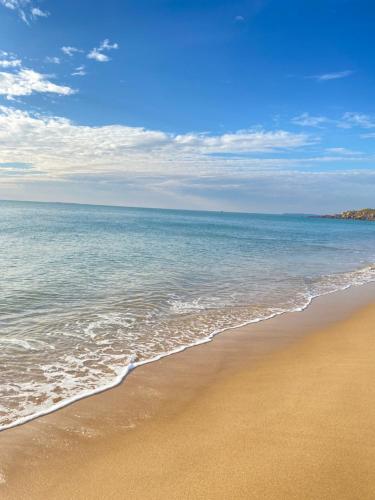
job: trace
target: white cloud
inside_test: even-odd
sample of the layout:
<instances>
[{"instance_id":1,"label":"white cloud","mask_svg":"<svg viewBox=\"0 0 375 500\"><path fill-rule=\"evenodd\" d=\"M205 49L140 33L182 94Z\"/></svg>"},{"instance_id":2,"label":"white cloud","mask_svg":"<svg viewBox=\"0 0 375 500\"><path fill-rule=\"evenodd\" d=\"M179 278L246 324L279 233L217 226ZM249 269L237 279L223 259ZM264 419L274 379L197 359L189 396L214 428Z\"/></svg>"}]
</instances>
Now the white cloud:
<instances>
[{"instance_id":1,"label":"white cloud","mask_svg":"<svg viewBox=\"0 0 375 500\"><path fill-rule=\"evenodd\" d=\"M67 86L58 85L48 80L48 76L29 69L21 69L16 73L0 72L0 95L4 95L9 99L19 96L31 95L33 93L53 93L63 95L69 95L74 93L76 91Z\"/></svg>"},{"instance_id":2,"label":"white cloud","mask_svg":"<svg viewBox=\"0 0 375 500\"><path fill-rule=\"evenodd\" d=\"M238 22L244 22L245 20L244 16L240 15L236 15L238 16L235 16L235 21Z\"/></svg>"},{"instance_id":3,"label":"white cloud","mask_svg":"<svg viewBox=\"0 0 375 500\"><path fill-rule=\"evenodd\" d=\"M0 4L9 9L14 11L18 13L19 17L26 23L28 24L29 22L24 9L30 3L29 0L0 0Z\"/></svg>"},{"instance_id":4,"label":"white cloud","mask_svg":"<svg viewBox=\"0 0 375 500\"><path fill-rule=\"evenodd\" d=\"M375 138L375 132L372 133L364 134L361 135L361 138L367 139L371 139Z\"/></svg>"},{"instance_id":5,"label":"white cloud","mask_svg":"<svg viewBox=\"0 0 375 500\"><path fill-rule=\"evenodd\" d=\"M95 60L99 62L108 62L110 59L107 55L100 52L99 51L98 49L94 48L87 54L87 58Z\"/></svg>"},{"instance_id":6,"label":"white cloud","mask_svg":"<svg viewBox=\"0 0 375 500\"><path fill-rule=\"evenodd\" d=\"M15 68L21 66L22 62L20 59L3 59L5 60L0 60L0 67L5 68Z\"/></svg>"},{"instance_id":7,"label":"white cloud","mask_svg":"<svg viewBox=\"0 0 375 500\"><path fill-rule=\"evenodd\" d=\"M81 50L75 47L71 46L63 46L62 45L61 50L64 54L70 56L68 57L72 57L75 53L79 52L83 52Z\"/></svg>"},{"instance_id":8,"label":"white cloud","mask_svg":"<svg viewBox=\"0 0 375 500\"><path fill-rule=\"evenodd\" d=\"M212 156L211 153L254 153L296 150L310 144L310 137L304 134L295 134L285 131L246 130L218 135L193 133L187 134L175 134L135 127L129 127L122 125L112 125L96 127L77 125L64 118L35 115L9 107L0 107L0 162L20 162L29 163L49 178L61 178L72 175L98 175L109 176L132 173L137 174L147 174L202 175L215 173L221 175L225 172L243 172L252 167L259 167L259 159L220 157ZM266 166L278 168L283 161L276 158L264 161Z\"/></svg>"},{"instance_id":9,"label":"white cloud","mask_svg":"<svg viewBox=\"0 0 375 500\"><path fill-rule=\"evenodd\" d=\"M291 122L297 125L311 127L322 128L326 125L333 125L343 129L350 129L356 127L366 129L375 128L375 117L363 113L353 112L344 112L340 118L330 118L323 116L313 116L306 112L302 113L302 114L292 118Z\"/></svg>"},{"instance_id":10,"label":"white cloud","mask_svg":"<svg viewBox=\"0 0 375 500\"><path fill-rule=\"evenodd\" d=\"M29 3L29 0L0 0L0 3L7 8L13 10L17 10L26 5Z\"/></svg>"},{"instance_id":11,"label":"white cloud","mask_svg":"<svg viewBox=\"0 0 375 500\"><path fill-rule=\"evenodd\" d=\"M85 76L87 74L85 70L85 66L83 65L76 68L75 68L74 72L71 73L72 76Z\"/></svg>"},{"instance_id":12,"label":"white cloud","mask_svg":"<svg viewBox=\"0 0 375 500\"><path fill-rule=\"evenodd\" d=\"M35 6L32 0L0 0L0 4L9 9L15 11L18 15L26 24L30 24L30 22L35 20L41 17L48 17L49 13L40 9L39 7Z\"/></svg>"},{"instance_id":13,"label":"white cloud","mask_svg":"<svg viewBox=\"0 0 375 500\"><path fill-rule=\"evenodd\" d=\"M110 39L105 39L105 40L101 42L99 49L99 50L103 51L104 50L109 50L118 49L119 47L118 43L115 43L111 44L109 40Z\"/></svg>"},{"instance_id":14,"label":"white cloud","mask_svg":"<svg viewBox=\"0 0 375 500\"><path fill-rule=\"evenodd\" d=\"M106 40L103 40L98 48L94 48L87 54L87 58L95 60L99 62L107 62L110 60L109 56L103 53L103 52L112 50L120 48L118 47L120 46L116 43L110 43L109 39L104 39Z\"/></svg>"},{"instance_id":15,"label":"white cloud","mask_svg":"<svg viewBox=\"0 0 375 500\"><path fill-rule=\"evenodd\" d=\"M362 153L358 151L354 151L350 149L342 147L333 147L331 148L326 148L326 151L329 153L341 155L350 156L357 156L362 155Z\"/></svg>"},{"instance_id":16,"label":"white cloud","mask_svg":"<svg viewBox=\"0 0 375 500\"><path fill-rule=\"evenodd\" d=\"M220 135L196 134L192 133L175 136L175 143L187 148L198 148L201 152L208 153L221 153L265 152L297 148L309 143L305 134L295 134L281 130L275 131L253 130L241 130L234 133L227 133Z\"/></svg>"},{"instance_id":17,"label":"white cloud","mask_svg":"<svg viewBox=\"0 0 375 500\"><path fill-rule=\"evenodd\" d=\"M355 126L368 129L371 128L375 128L375 119L368 115L361 113L351 112L347 112L343 114L341 119L338 123L339 128L351 128Z\"/></svg>"},{"instance_id":18,"label":"white cloud","mask_svg":"<svg viewBox=\"0 0 375 500\"><path fill-rule=\"evenodd\" d=\"M41 9L37 7L33 7L31 10L31 14L34 18L41 17L48 17L49 15L49 13L45 11L42 11Z\"/></svg>"},{"instance_id":19,"label":"white cloud","mask_svg":"<svg viewBox=\"0 0 375 500\"><path fill-rule=\"evenodd\" d=\"M314 79L320 82L333 80L345 78L350 76L355 72L351 70L344 70L344 71L328 73L318 75L314 75L307 78L309 78Z\"/></svg>"},{"instance_id":20,"label":"white cloud","mask_svg":"<svg viewBox=\"0 0 375 500\"><path fill-rule=\"evenodd\" d=\"M298 116L294 117L291 121L295 124L302 126L316 127L319 128L324 124L326 124L331 121L327 118L323 116L311 116L309 113L305 112Z\"/></svg>"},{"instance_id":21,"label":"white cloud","mask_svg":"<svg viewBox=\"0 0 375 500\"><path fill-rule=\"evenodd\" d=\"M56 64L60 64L60 58L55 56L51 57L47 56L45 59L45 60L47 63Z\"/></svg>"}]
</instances>

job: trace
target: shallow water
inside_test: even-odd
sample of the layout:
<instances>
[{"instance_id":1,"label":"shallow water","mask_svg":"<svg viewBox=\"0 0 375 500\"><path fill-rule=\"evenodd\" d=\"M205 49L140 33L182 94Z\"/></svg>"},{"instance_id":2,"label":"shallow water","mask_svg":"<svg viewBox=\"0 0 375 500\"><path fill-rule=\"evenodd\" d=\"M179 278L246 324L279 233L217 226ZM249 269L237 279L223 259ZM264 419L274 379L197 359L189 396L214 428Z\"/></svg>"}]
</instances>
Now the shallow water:
<instances>
[{"instance_id":1,"label":"shallow water","mask_svg":"<svg viewBox=\"0 0 375 500\"><path fill-rule=\"evenodd\" d=\"M228 327L268 318L286 311L302 309L316 296L375 280L375 224L370 222L344 221L297 216L264 215L125 208L59 204L0 202L0 287L0 428L5 428L117 383L133 364L147 361L208 339L214 334Z\"/></svg>"}]
</instances>

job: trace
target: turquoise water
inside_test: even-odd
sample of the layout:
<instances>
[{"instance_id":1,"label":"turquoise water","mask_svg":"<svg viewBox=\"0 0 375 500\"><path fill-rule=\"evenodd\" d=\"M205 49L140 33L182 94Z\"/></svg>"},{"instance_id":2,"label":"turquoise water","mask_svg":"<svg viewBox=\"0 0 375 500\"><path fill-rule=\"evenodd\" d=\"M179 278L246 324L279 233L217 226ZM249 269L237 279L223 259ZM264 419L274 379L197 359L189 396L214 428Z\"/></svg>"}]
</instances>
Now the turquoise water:
<instances>
[{"instance_id":1,"label":"turquoise water","mask_svg":"<svg viewBox=\"0 0 375 500\"><path fill-rule=\"evenodd\" d=\"M0 428L11 426L118 383L132 366L207 340L223 329L306 307L314 296L375 280L375 224L370 222L343 221L296 216L240 214L56 204L0 202L0 289Z\"/></svg>"}]
</instances>

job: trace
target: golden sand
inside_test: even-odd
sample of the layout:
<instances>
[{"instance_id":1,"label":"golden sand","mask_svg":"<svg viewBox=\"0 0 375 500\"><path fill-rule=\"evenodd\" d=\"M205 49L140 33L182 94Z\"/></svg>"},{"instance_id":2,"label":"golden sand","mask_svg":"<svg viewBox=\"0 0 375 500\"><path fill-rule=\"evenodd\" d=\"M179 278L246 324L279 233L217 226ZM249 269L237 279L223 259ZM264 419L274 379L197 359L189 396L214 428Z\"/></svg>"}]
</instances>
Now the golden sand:
<instances>
[{"instance_id":1,"label":"golden sand","mask_svg":"<svg viewBox=\"0 0 375 500\"><path fill-rule=\"evenodd\" d=\"M127 425L129 416L115 411L136 387L130 383L23 427L0 434L0 447L30 446L28 455L23 448L13 466L9 463L1 498L60 499L309 499L375 499L375 305L369 305L342 320L300 337L297 329L292 340L266 352L260 347L250 355L249 343L240 348L241 339L233 335L221 341L223 347L209 347L170 358L168 372L175 378L163 384L176 397L168 399L161 394L147 395L148 400L158 401L148 415L141 415L134 425ZM156 390L145 373L156 375L164 366L156 364L138 375L139 388ZM114 416L111 429L107 413L88 415L104 402ZM75 437L74 421L84 422L79 429L91 429L94 435ZM268 327L275 342L280 325L279 321ZM188 357L197 359L189 375L178 372L189 369ZM189 378L197 387L186 395ZM214 368L208 369L202 365L210 364L210 349ZM226 356L218 356L217 349L226 349ZM255 336L252 344L262 345L260 338ZM35 457L37 449L45 450Z\"/></svg>"}]
</instances>

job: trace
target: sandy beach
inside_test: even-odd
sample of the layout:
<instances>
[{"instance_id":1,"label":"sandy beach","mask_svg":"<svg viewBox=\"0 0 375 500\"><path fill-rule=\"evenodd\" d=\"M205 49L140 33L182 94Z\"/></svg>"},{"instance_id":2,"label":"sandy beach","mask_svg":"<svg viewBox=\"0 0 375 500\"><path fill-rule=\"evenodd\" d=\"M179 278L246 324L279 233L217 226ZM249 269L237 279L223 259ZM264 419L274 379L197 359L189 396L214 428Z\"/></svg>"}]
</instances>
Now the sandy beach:
<instances>
[{"instance_id":1,"label":"sandy beach","mask_svg":"<svg viewBox=\"0 0 375 500\"><path fill-rule=\"evenodd\" d=\"M374 88L375 2L350 0L314 1L278 0L140 1L0 0L0 500L375 500L375 131Z\"/></svg>"},{"instance_id":2,"label":"sandy beach","mask_svg":"<svg viewBox=\"0 0 375 500\"><path fill-rule=\"evenodd\" d=\"M121 386L14 429L0 433L1 498L98 499L106 498L167 499L261 499L369 499L375 497L375 386L374 287L370 285L320 298L303 313L295 313L223 334L210 343L135 370Z\"/></svg>"}]
</instances>

